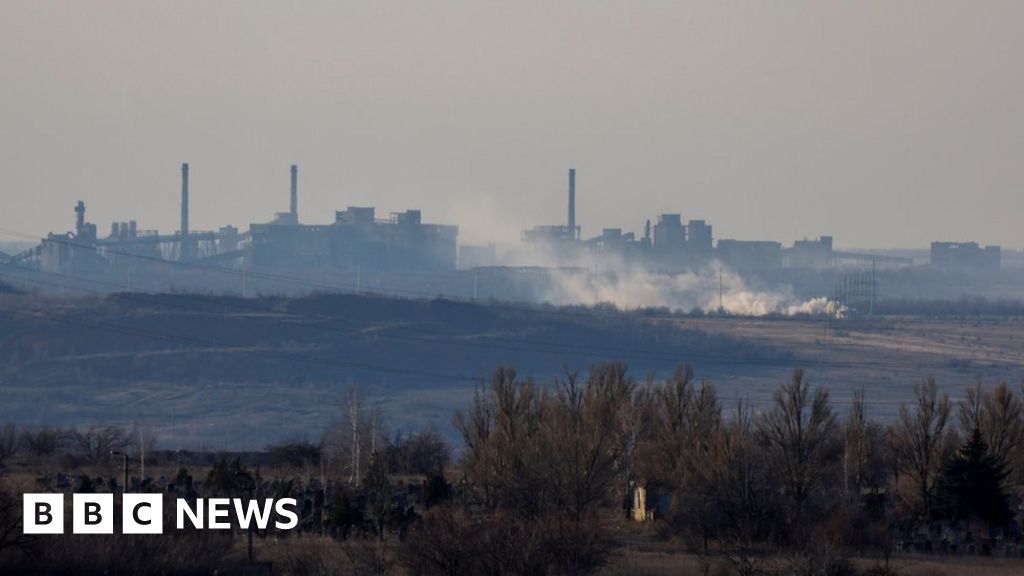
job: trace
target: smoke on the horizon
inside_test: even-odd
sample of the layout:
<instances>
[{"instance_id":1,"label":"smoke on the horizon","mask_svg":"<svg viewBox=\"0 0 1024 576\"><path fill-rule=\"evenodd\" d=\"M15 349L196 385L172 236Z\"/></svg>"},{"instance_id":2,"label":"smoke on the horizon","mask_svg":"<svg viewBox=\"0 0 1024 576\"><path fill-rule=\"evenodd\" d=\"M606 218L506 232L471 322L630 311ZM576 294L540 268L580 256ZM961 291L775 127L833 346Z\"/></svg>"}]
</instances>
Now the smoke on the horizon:
<instances>
[{"instance_id":1,"label":"smoke on the horizon","mask_svg":"<svg viewBox=\"0 0 1024 576\"><path fill-rule=\"evenodd\" d=\"M620 309L667 308L676 311L722 312L735 315L760 316L771 314L798 315L841 314L841 309L827 297L800 299L789 286L758 290L750 286L738 272L715 259L693 270L671 273L654 270L642 264L629 262L617 255L604 253L600 255L583 253L567 261L549 247L532 246L528 248L505 253L501 259L503 265L532 266L547 266L550 283L536 298L557 305L585 305L612 304Z\"/></svg>"}]
</instances>

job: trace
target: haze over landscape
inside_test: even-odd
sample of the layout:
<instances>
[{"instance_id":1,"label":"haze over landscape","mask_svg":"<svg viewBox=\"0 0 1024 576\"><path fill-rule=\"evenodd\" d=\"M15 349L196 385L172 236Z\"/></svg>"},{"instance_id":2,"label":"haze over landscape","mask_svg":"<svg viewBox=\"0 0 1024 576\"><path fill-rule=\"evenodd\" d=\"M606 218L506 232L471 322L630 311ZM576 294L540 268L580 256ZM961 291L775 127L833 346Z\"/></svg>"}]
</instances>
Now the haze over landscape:
<instances>
[{"instance_id":1,"label":"haze over landscape","mask_svg":"<svg viewBox=\"0 0 1024 576\"><path fill-rule=\"evenodd\" d=\"M583 0L492 2L2 0L0 12L0 574L503 576L728 576L999 576L1024 574L1024 231L1020 225L1024 138L1024 3L935 1L753 3Z\"/></svg>"},{"instance_id":2,"label":"haze over landscape","mask_svg":"<svg viewBox=\"0 0 1024 576\"><path fill-rule=\"evenodd\" d=\"M798 1L769 7L743 3L599 2L486 4L471 2L359 4L236 2L133 3L15 2L0 3L1 161L0 228L36 235L66 229L73 203L85 199L98 223L135 218L147 229L176 230L179 162L193 166L192 222L198 230L263 221L285 207L286 166L303 165L302 220L330 223L334 210L350 205L377 205L383 211L420 207L430 221L460 225L460 242L511 241L529 224L548 222L564 211L564 169L580 169L578 212L586 236L612 226L640 232L645 219L666 211L715 222L717 237L792 239L829 234L843 247L924 247L933 240L972 240L1014 248L1024 247L1018 216L1024 173L1019 158L1024 130L1024 79L1011 64L1024 50L1024 6L1014 2L985 2L968 11L958 2L895 2L845 5Z\"/></svg>"}]
</instances>

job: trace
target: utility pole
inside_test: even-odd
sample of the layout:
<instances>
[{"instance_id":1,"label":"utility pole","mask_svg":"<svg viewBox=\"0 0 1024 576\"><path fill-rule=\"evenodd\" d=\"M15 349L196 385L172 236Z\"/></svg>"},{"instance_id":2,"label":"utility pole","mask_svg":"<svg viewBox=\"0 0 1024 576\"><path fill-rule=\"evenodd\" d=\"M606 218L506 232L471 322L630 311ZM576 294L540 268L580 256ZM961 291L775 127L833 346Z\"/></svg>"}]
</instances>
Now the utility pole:
<instances>
[{"instance_id":1,"label":"utility pole","mask_svg":"<svg viewBox=\"0 0 1024 576\"><path fill-rule=\"evenodd\" d=\"M475 302L478 298L478 268L474 266L473 271L473 299Z\"/></svg>"},{"instance_id":2,"label":"utility pole","mask_svg":"<svg viewBox=\"0 0 1024 576\"><path fill-rule=\"evenodd\" d=\"M145 482L145 442L144 431L140 426L139 430L140 456L140 473L141 481Z\"/></svg>"},{"instance_id":3,"label":"utility pole","mask_svg":"<svg viewBox=\"0 0 1024 576\"><path fill-rule=\"evenodd\" d=\"M119 451L113 450L109 453L113 456L119 456L123 457L123 494L128 492L129 477L128 476L128 454Z\"/></svg>"}]
</instances>

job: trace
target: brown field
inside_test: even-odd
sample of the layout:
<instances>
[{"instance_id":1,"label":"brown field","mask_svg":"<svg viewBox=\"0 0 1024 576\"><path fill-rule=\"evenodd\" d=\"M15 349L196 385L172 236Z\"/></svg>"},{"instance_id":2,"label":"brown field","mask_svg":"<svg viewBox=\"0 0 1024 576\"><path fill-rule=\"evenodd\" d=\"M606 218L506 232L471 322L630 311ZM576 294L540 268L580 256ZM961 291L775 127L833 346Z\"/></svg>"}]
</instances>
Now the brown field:
<instances>
[{"instance_id":1,"label":"brown field","mask_svg":"<svg viewBox=\"0 0 1024 576\"><path fill-rule=\"evenodd\" d=\"M26 424L88 425L98 423L145 423L159 431L163 447L252 449L284 437L313 436L327 422L342 391L356 383L395 427L411 430L433 425L448 434L452 410L466 405L476 385L502 364L544 382L568 369L584 371L594 364L616 360L627 363L635 379L666 377L680 364L692 364L699 378L713 382L724 399L746 398L761 406L795 367L804 367L813 384L827 387L841 411L857 387L863 387L874 416L890 419L916 383L931 375L953 397L977 381L1019 383L1024 377L1024 319L1017 317L923 317L889 316L839 322L809 317L737 318L554 309L487 304L345 296L239 301L225 297L139 294L78 299L19 295L0 296L0 390L6 398L0 417Z\"/></svg>"}]
</instances>

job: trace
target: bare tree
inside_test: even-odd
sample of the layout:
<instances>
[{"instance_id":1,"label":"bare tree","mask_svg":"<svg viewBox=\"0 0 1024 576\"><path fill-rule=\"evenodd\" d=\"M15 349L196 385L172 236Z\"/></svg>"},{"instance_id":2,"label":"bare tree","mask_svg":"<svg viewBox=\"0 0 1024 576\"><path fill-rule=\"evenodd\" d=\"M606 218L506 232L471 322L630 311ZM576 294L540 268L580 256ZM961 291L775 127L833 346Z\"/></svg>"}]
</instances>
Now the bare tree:
<instances>
[{"instance_id":1,"label":"bare tree","mask_svg":"<svg viewBox=\"0 0 1024 576\"><path fill-rule=\"evenodd\" d=\"M644 463L641 471L648 479L670 485L681 485L685 480L689 467L686 461L686 454L690 444L691 419L694 396L692 384L694 373L690 366L678 367L670 381L659 384L652 390L651 425L650 435L644 449Z\"/></svg>"},{"instance_id":2,"label":"bare tree","mask_svg":"<svg viewBox=\"0 0 1024 576\"><path fill-rule=\"evenodd\" d=\"M808 504L826 489L826 482L836 467L841 452L838 440L836 418L831 407L827 391L820 388L811 395L810 387L802 370L796 369L790 382L775 390L773 408L761 417L758 428L759 435L778 474L789 503L787 520L791 529L803 529Z\"/></svg>"},{"instance_id":3,"label":"bare tree","mask_svg":"<svg viewBox=\"0 0 1024 576\"><path fill-rule=\"evenodd\" d=\"M766 573L766 556L762 548L771 535L777 490L771 477L768 457L759 445L753 417L748 403L739 401L733 420L722 427L715 453L716 457L707 465L714 490L714 507L706 517L718 539L721 553L739 575L752 576Z\"/></svg>"},{"instance_id":4,"label":"bare tree","mask_svg":"<svg viewBox=\"0 0 1024 576\"><path fill-rule=\"evenodd\" d=\"M959 418L962 430L970 432L976 429L981 430L983 423L984 404L986 393L981 382L977 381L975 385L966 389L964 398L959 403Z\"/></svg>"},{"instance_id":5,"label":"bare tree","mask_svg":"<svg viewBox=\"0 0 1024 576\"><path fill-rule=\"evenodd\" d=\"M617 363L599 366L592 369L585 383L581 385L576 374L569 374L558 383L558 392L551 400L551 406L545 419L545 436L549 457L544 460L550 467L549 478L559 493L559 500L567 503L571 518L579 521L598 504L608 497L616 476L616 464L620 457L615 440L619 433L618 408L629 403L635 384L627 377L625 365Z\"/></svg>"},{"instance_id":6,"label":"bare tree","mask_svg":"<svg viewBox=\"0 0 1024 576\"><path fill-rule=\"evenodd\" d=\"M347 393L343 409L347 422L347 430L349 434L349 443L350 448L349 461L349 468L350 472L349 485L355 485L360 477L360 468L362 453L362 442L361 433L363 428L362 399L357 388L351 387Z\"/></svg>"},{"instance_id":7,"label":"bare tree","mask_svg":"<svg viewBox=\"0 0 1024 576\"><path fill-rule=\"evenodd\" d=\"M433 508L426 512L421 522L413 528L399 550L399 557L409 574L448 576L455 576L479 573L480 568L478 564L484 552L480 545L481 536L487 527L484 520L446 506Z\"/></svg>"},{"instance_id":8,"label":"bare tree","mask_svg":"<svg viewBox=\"0 0 1024 576\"><path fill-rule=\"evenodd\" d=\"M57 452L68 438L74 436L70 432L57 428L44 426L34 430L27 430L21 433L21 443L25 450L34 456L41 457L47 457L51 456Z\"/></svg>"},{"instance_id":9,"label":"bare tree","mask_svg":"<svg viewBox=\"0 0 1024 576\"><path fill-rule=\"evenodd\" d=\"M323 446L319 443L300 439L281 441L267 446L264 449L274 464L290 468L303 470L308 479L314 466L319 465L323 451Z\"/></svg>"},{"instance_id":10,"label":"bare tree","mask_svg":"<svg viewBox=\"0 0 1024 576\"><path fill-rule=\"evenodd\" d=\"M435 428L430 429L404 437L398 434L386 446L384 452L390 470L395 473L430 475L440 475L449 462L450 454L448 446Z\"/></svg>"},{"instance_id":11,"label":"bare tree","mask_svg":"<svg viewBox=\"0 0 1024 576\"><path fill-rule=\"evenodd\" d=\"M143 480L145 479L145 472L146 458L156 450L158 440L158 436L151 426L145 424L135 423L130 433L130 438L131 446L130 451L133 458L139 462L140 466L140 475Z\"/></svg>"},{"instance_id":12,"label":"bare tree","mask_svg":"<svg viewBox=\"0 0 1024 576\"><path fill-rule=\"evenodd\" d=\"M485 506L492 509L496 504L498 479L496 474L497 458L493 445L492 438L494 432L496 407L487 389L482 385L475 391L473 403L468 412L456 411L453 420L453 425L461 434L466 451L463 461L463 468L468 480L481 492ZM508 370L500 369L493 378L514 378L514 371L508 376Z\"/></svg>"},{"instance_id":13,"label":"bare tree","mask_svg":"<svg viewBox=\"0 0 1024 576\"><path fill-rule=\"evenodd\" d=\"M468 482L481 492L486 506L491 509L501 506L529 516L541 515L553 500L553 486L542 465L548 457L541 435L541 425L547 405L546 394L531 381L519 381L513 368L501 368L493 374L489 391L479 390L469 414L457 413L454 422L464 439L467 449L464 466Z\"/></svg>"},{"instance_id":14,"label":"bare tree","mask_svg":"<svg viewBox=\"0 0 1024 576\"><path fill-rule=\"evenodd\" d=\"M914 390L916 401L912 412L904 403L900 405L898 421L894 429L893 450L897 457L897 466L900 471L907 474L913 484L918 511L925 518L931 517L936 478L940 470L942 462L942 449L951 408L948 396L939 397L935 379L929 378L924 383L915 385Z\"/></svg>"},{"instance_id":15,"label":"bare tree","mask_svg":"<svg viewBox=\"0 0 1024 576\"><path fill-rule=\"evenodd\" d=\"M960 417L962 428L966 431L979 430L992 455L1004 463L1008 462L1013 451L1017 449L1024 440L1024 404L1019 396L1012 391L1006 383L1001 383L992 390L987 392L980 383L966 391L965 399L960 403Z\"/></svg>"},{"instance_id":16,"label":"bare tree","mask_svg":"<svg viewBox=\"0 0 1024 576\"><path fill-rule=\"evenodd\" d=\"M0 558L10 549L15 549L24 552L30 551L33 542L31 536L23 533L21 508L20 503L14 493L8 491L5 486L0 486Z\"/></svg>"},{"instance_id":17,"label":"bare tree","mask_svg":"<svg viewBox=\"0 0 1024 576\"><path fill-rule=\"evenodd\" d=\"M132 442L132 440L128 433L121 427L110 425L98 426L94 425L83 431L74 431L74 438L79 450L80 455L90 463L96 464L107 459L112 451L125 451Z\"/></svg>"},{"instance_id":18,"label":"bare tree","mask_svg":"<svg viewBox=\"0 0 1024 576\"><path fill-rule=\"evenodd\" d=\"M379 449L379 437L381 433L380 414L376 408L367 414L363 396L358 386L350 386L337 405L338 411L324 432L323 442L327 464L337 462L340 466L342 475L352 487L362 482L363 473L374 451Z\"/></svg>"},{"instance_id":19,"label":"bare tree","mask_svg":"<svg viewBox=\"0 0 1024 576\"><path fill-rule=\"evenodd\" d=\"M844 432L844 490L849 498L856 499L864 488L881 489L887 480L885 441L885 433L884 428L868 419L864 388L859 388L854 391L854 397Z\"/></svg>"},{"instance_id":20,"label":"bare tree","mask_svg":"<svg viewBox=\"0 0 1024 576\"><path fill-rule=\"evenodd\" d=\"M636 475L637 463L642 441L648 434L651 409L651 383L649 379L642 387L636 387L631 395L623 399L617 410L617 422L614 440L617 457L615 464L616 482L614 489L619 501L625 503L629 496L631 484Z\"/></svg>"},{"instance_id":21,"label":"bare tree","mask_svg":"<svg viewBox=\"0 0 1024 576\"><path fill-rule=\"evenodd\" d=\"M392 489L386 466L379 454L374 453L371 458L366 477L363 481L368 501L369 516L374 526L375 534L380 542L384 540L386 525L389 516L392 510Z\"/></svg>"}]
</instances>

